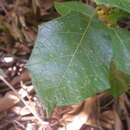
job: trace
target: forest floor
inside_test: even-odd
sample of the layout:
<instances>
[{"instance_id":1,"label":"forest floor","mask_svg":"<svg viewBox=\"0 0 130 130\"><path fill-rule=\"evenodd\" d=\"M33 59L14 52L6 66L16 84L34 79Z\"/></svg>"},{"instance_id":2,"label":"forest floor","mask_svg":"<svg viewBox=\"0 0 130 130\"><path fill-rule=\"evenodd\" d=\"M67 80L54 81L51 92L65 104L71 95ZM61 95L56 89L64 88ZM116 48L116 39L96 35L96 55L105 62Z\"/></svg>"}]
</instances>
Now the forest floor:
<instances>
[{"instance_id":1,"label":"forest floor","mask_svg":"<svg viewBox=\"0 0 130 130\"><path fill-rule=\"evenodd\" d=\"M62 0L13 0L0 0L0 80L0 130L57 130L58 128L61 130L65 130L65 125L63 122L68 118L70 123L73 119L73 123L71 125L72 128L67 130L75 130L80 126L81 126L80 130L130 130L130 92L127 92L122 95L116 100L113 99L111 95L110 95L105 92L99 94L95 97L88 98L79 105L75 105L57 108L55 109L50 118L47 119L44 106L36 95L34 87L31 81L31 76L26 68L26 64L32 51L36 39L37 33L38 25L58 17L59 16L56 12L53 6L54 1L64 1ZM69 113L69 116L65 114L70 111L75 109L80 110L75 113ZM88 121L84 120L84 114L81 113L85 113L89 117ZM81 120L81 123L77 124L76 119L79 123ZM84 1L82 2L88 2L88 0ZM97 104L94 103L97 102Z\"/></svg>"}]
</instances>

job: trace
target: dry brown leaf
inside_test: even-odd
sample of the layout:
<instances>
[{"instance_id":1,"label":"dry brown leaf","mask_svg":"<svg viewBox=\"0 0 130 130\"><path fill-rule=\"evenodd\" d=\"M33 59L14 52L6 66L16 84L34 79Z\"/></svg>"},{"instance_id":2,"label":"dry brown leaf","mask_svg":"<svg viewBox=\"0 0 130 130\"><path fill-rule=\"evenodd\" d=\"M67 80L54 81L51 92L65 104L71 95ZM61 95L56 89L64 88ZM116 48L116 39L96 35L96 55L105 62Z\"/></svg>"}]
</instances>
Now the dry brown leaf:
<instances>
[{"instance_id":1,"label":"dry brown leaf","mask_svg":"<svg viewBox=\"0 0 130 130\"><path fill-rule=\"evenodd\" d=\"M126 128L127 126L128 130L130 130L130 122L129 113L127 108L128 102L129 102L130 105L130 102L128 100L128 99L125 93L123 94L119 97L119 104L121 111L122 115L121 113L121 119L126 121L126 126L127 124Z\"/></svg>"},{"instance_id":2,"label":"dry brown leaf","mask_svg":"<svg viewBox=\"0 0 130 130\"><path fill-rule=\"evenodd\" d=\"M27 28L26 21L25 22L25 17L21 15L20 17L19 15L19 21L21 25L23 28Z\"/></svg>"},{"instance_id":3,"label":"dry brown leaf","mask_svg":"<svg viewBox=\"0 0 130 130\"><path fill-rule=\"evenodd\" d=\"M114 130L123 130L123 128L121 120L118 114L114 109L113 112L114 110L115 121Z\"/></svg>"},{"instance_id":4,"label":"dry brown leaf","mask_svg":"<svg viewBox=\"0 0 130 130\"><path fill-rule=\"evenodd\" d=\"M1 112L0 115L0 120L1 120L5 117L5 113Z\"/></svg>"},{"instance_id":5,"label":"dry brown leaf","mask_svg":"<svg viewBox=\"0 0 130 130\"><path fill-rule=\"evenodd\" d=\"M21 107L23 106L19 107L21 106L16 106L14 107L10 110L18 115L23 116L30 114L32 113L25 107Z\"/></svg>"},{"instance_id":6,"label":"dry brown leaf","mask_svg":"<svg viewBox=\"0 0 130 130\"><path fill-rule=\"evenodd\" d=\"M23 37L19 28L13 23L11 24L5 23L6 28L7 28L12 36L15 40L20 40L22 42L23 41Z\"/></svg>"},{"instance_id":7,"label":"dry brown leaf","mask_svg":"<svg viewBox=\"0 0 130 130\"><path fill-rule=\"evenodd\" d=\"M30 76L27 70L26 70L24 71L23 71L21 75L14 77L14 78L11 82L11 83L14 87L15 85L20 83L22 80L24 82L30 80Z\"/></svg>"},{"instance_id":8,"label":"dry brown leaf","mask_svg":"<svg viewBox=\"0 0 130 130\"><path fill-rule=\"evenodd\" d=\"M96 3L94 2L92 1L94 0L79 0L91 6L96 7Z\"/></svg>"},{"instance_id":9,"label":"dry brown leaf","mask_svg":"<svg viewBox=\"0 0 130 130\"><path fill-rule=\"evenodd\" d=\"M114 110L109 109L111 110L106 111L102 113L101 112L100 119L100 124L102 128L110 130L113 130L113 126L115 122L114 118L115 120L115 117L113 111Z\"/></svg>"},{"instance_id":10,"label":"dry brown leaf","mask_svg":"<svg viewBox=\"0 0 130 130\"><path fill-rule=\"evenodd\" d=\"M63 114L62 118L60 120L61 124L59 124L64 126L64 127L57 129L60 130L79 130L83 124L89 125L90 126L99 128L96 126L98 126L99 118L99 107L97 103L99 102L97 102L99 98L97 96L93 96L93 97L88 98L79 105L72 105L70 111L67 112Z\"/></svg>"},{"instance_id":11,"label":"dry brown leaf","mask_svg":"<svg viewBox=\"0 0 130 130\"><path fill-rule=\"evenodd\" d=\"M112 123L115 117L114 116L114 115L113 111L110 109L110 110L103 112L100 116L101 120L110 120Z\"/></svg>"},{"instance_id":12,"label":"dry brown leaf","mask_svg":"<svg viewBox=\"0 0 130 130\"><path fill-rule=\"evenodd\" d=\"M26 29L26 31L24 28L21 30L25 38L25 39L28 43L32 43L32 45L33 45L36 38L36 36L34 32L30 29Z\"/></svg>"},{"instance_id":13,"label":"dry brown leaf","mask_svg":"<svg viewBox=\"0 0 130 130\"><path fill-rule=\"evenodd\" d=\"M32 6L34 14L36 14L38 6L39 8L40 6L39 1L37 0L32 0Z\"/></svg>"},{"instance_id":14,"label":"dry brown leaf","mask_svg":"<svg viewBox=\"0 0 130 130\"><path fill-rule=\"evenodd\" d=\"M60 0L38 0L39 2L40 8L44 8L42 9L47 10L49 9L53 6L54 2L62 1Z\"/></svg>"},{"instance_id":15,"label":"dry brown leaf","mask_svg":"<svg viewBox=\"0 0 130 130\"><path fill-rule=\"evenodd\" d=\"M0 112L5 111L13 106L19 102L19 99L15 93L11 91L7 92L5 96L2 98L0 98Z\"/></svg>"}]
</instances>

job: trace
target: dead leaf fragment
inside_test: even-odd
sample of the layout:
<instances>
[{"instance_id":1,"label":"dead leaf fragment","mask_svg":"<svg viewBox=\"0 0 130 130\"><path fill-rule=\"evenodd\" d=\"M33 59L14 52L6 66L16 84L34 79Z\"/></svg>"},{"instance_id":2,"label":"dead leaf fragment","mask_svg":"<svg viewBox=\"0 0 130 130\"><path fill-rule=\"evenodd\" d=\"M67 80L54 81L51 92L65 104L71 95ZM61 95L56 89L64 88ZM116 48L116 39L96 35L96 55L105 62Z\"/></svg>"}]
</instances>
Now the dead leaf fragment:
<instances>
[{"instance_id":1,"label":"dead leaf fragment","mask_svg":"<svg viewBox=\"0 0 130 130\"><path fill-rule=\"evenodd\" d=\"M10 108L19 102L19 99L15 93L11 91L7 92L6 95L2 98L0 98L0 112L4 111Z\"/></svg>"}]
</instances>

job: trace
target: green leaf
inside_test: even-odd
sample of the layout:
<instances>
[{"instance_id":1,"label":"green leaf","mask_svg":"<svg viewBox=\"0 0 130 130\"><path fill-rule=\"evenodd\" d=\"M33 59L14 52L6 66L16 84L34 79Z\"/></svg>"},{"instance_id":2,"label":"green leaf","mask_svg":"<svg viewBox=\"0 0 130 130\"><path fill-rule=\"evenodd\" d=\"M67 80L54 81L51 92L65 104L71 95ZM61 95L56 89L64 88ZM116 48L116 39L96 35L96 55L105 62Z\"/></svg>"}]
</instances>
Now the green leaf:
<instances>
[{"instance_id":1,"label":"green leaf","mask_svg":"<svg viewBox=\"0 0 130 130\"><path fill-rule=\"evenodd\" d=\"M6 27L2 24L0 24L0 30L4 30L5 28Z\"/></svg>"},{"instance_id":2,"label":"green leaf","mask_svg":"<svg viewBox=\"0 0 130 130\"><path fill-rule=\"evenodd\" d=\"M114 63L112 63L110 69L110 80L111 88L107 91L114 96L116 98L124 92L128 90L129 88L130 90L130 75L127 74L117 69L117 68Z\"/></svg>"},{"instance_id":3,"label":"green leaf","mask_svg":"<svg viewBox=\"0 0 130 130\"><path fill-rule=\"evenodd\" d=\"M55 7L58 13L62 15L65 15L71 12L72 11L80 12L81 13L88 16L91 16L93 12L94 8L86 4L80 3L82 2L71 1L69 2L57 2L55 3Z\"/></svg>"},{"instance_id":4,"label":"green leaf","mask_svg":"<svg viewBox=\"0 0 130 130\"><path fill-rule=\"evenodd\" d=\"M97 4L101 5L101 4L115 7L119 8L130 13L130 1L128 0L94 0Z\"/></svg>"},{"instance_id":5,"label":"green leaf","mask_svg":"<svg viewBox=\"0 0 130 130\"><path fill-rule=\"evenodd\" d=\"M115 63L119 70L123 71L127 74L130 74L130 34L128 31L120 30L114 30L107 27L95 18L86 16L77 12L72 12L67 15L47 23L42 26L40 26L36 43L29 61L28 63L28 67L32 74L33 83L36 87L36 90L38 94L44 102L49 113L54 107L66 105L79 103L86 98L96 93L110 88L111 84L109 79L110 71L110 66L112 61Z\"/></svg>"},{"instance_id":6,"label":"green leaf","mask_svg":"<svg viewBox=\"0 0 130 130\"><path fill-rule=\"evenodd\" d=\"M109 14L107 19L110 24L115 24L116 25L118 21L119 20L123 18L130 18L130 14L129 13L124 11L117 8L114 8L113 10L112 8Z\"/></svg>"}]
</instances>

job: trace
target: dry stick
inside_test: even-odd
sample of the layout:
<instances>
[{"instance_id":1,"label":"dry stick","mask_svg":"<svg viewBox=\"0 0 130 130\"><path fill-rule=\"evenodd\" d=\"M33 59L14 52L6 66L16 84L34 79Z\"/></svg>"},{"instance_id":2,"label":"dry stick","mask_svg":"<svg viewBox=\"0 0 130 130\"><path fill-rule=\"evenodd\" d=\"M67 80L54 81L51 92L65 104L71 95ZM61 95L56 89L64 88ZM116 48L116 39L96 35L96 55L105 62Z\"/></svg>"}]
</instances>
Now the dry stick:
<instances>
[{"instance_id":1,"label":"dry stick","mask_svg":"<svg viewBox=\"0 0 130 130\"><path fill-rule=\"evenodd\" d=\"M16 123L16 124L24 129L26 129L25 126L16 120L13 121Z\"/></svg>"},{"instance_id":2,"label":"dry stick","mask_svg":"<svg viewBox=\"0 0 130 130\"><path fill-rule=\"evenodd\" d=\"M0 79L14 92L23 103L30 111L37 120L43 125L48 125L49 123L40 119L38 116L26 102L20 95L17 91L15 88L14 90L14 88L4 77L0 75Z\"/></svg>"}]
</instances>

